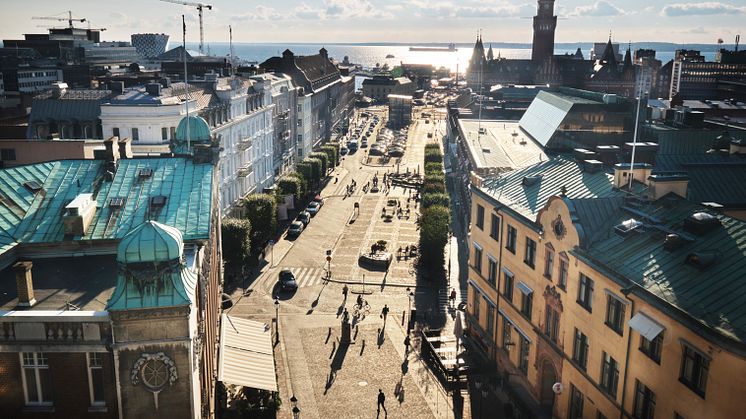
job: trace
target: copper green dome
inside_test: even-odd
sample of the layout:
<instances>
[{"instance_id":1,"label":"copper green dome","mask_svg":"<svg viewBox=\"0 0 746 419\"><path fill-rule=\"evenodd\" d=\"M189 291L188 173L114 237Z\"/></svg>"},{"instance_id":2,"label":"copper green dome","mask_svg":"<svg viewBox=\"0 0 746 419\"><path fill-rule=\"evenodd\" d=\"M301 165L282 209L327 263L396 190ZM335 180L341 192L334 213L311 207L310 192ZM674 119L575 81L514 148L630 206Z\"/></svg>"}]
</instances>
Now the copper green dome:
<instances>
[{"instance_id":1,"label":"copper green dome","mask_svg":"<svg viewBox=\"0 0 746 419\"><path fill-rule=\"evenodd\" d=\"M159 223L155 221L147 221L142 224L127 234L121 241L118 247L117 262L125 264L129 264L147 262L163 262L181 259L183 248L183 240L181 232L176 228Z\"/></svg>"},{"instance_id":2,"label":"copper green dome","mask_svg":"<svg viewBox=\"0 0 746 419\"><path fill-rule=\"evenodd\" d=\"M186 130L188 122L189 128L189 139L191 143L208 142L210 141L211 131L208 123L202 117L190 115L189 118L185 117L180 121L176 131L176 139L177 141L186 143L187 139Z\"/></svg>"}]
</instances>

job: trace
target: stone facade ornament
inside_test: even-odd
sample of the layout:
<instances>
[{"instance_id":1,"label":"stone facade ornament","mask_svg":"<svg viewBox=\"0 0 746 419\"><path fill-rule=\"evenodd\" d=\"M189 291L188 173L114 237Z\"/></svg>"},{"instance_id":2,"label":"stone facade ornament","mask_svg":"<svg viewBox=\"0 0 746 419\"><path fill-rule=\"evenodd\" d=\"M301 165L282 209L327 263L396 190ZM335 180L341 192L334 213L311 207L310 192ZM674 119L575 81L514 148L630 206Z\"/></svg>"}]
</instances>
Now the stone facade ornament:
<instances>
[{"instance_id":1,"label":"stone facade ornament","mask_svg":"<svg viewBox=\"0 0 746 419\"><path fill-rule=\"evenodd\" d=\"M561 218L562 217L558 215L556 219L552 221L551 226L552 226L552 230L557 238L557 239L562 240L566 234L566 228Z\"/></svg>"},{"instance_id":2,"label":"stone facade ornament","mask_svg":"<svg viewBox=\"0 0 746 419\"><path fill-rule=\"evenodd\" d=\"M141 381L143 385L148 391L153 392L155 407L158 410L158 394L168 385L172 386L178 378L177 370L174 362L164 352L159 352L154 354L142 353L140 357L133 365L131 372L131 381L133 385L139 385Z\"/></svg>"}]
</instances>

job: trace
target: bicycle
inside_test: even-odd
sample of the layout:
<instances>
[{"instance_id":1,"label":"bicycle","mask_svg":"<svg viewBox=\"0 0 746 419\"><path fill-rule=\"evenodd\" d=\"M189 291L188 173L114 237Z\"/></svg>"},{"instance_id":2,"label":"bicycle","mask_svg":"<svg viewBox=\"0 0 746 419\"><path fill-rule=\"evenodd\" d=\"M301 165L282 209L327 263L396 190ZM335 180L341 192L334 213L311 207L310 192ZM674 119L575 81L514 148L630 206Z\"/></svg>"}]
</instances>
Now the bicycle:
<instances>
[{"instance_id":1,"label":"bicycle","mask_svg":"<svg viewBox=\"0 0 746 419\"><path fill-rule=\"evenodd\" d=\"M356 304L354 305L353 310L353 316L355 317L359 317L361 320L365 318L370 312L370 306L368 302L364 300L362 305Z\"/></svg>"}]
</instances>

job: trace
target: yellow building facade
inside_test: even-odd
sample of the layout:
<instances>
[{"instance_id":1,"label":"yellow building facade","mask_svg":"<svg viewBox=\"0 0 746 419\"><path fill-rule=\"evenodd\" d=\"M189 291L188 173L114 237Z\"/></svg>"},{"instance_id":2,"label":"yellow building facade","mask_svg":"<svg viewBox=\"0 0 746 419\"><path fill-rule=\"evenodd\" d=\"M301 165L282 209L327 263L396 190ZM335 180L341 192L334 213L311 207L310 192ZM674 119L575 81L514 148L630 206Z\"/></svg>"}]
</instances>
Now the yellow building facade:
<instances>
[{"instance_id":1,"label":"yellow building facade","mask_svg":"<svg viewBox=\"0 0 746 419\"><path fill-rule=\"evenodd\" d=\"M559 418L746 418L746 349L738 300L701 317L698 310L708 299L710 275L727 282L737 295L746 296L746 271L741 271L746 253L744 222L718 214L721 230L699 236L686 232L674 218L701 210L673 194L648 205L650 215L631 207L630 197L615 186L614 176L599 171L585 172L581 164L562 158L510 173L493 183L476 178L471 194L467 320L469 334L495 364L498 374L513 387L522 387L545 412ZM701 270L698 247L725 242L718 236L741 237L722 252L742 257L732 266L726 258ZM688 242L663 250L663 241L675 231ZM622 226L639 225L639 231L626 232ZM671 214L670 226L662 214ZM716 325L712 317L726 318ZM728 299L728 292L718 299Z\"/></svg>"}]
</instances>

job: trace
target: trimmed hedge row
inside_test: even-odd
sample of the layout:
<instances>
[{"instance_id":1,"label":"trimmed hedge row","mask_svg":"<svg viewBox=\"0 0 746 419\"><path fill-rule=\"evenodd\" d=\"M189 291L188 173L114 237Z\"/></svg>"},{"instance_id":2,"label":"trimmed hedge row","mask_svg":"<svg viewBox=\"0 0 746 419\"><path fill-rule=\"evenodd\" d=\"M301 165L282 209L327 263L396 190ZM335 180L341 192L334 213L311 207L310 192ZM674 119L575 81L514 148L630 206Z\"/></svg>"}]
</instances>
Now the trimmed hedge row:
<instances>
[{"instance_id":1,"label":"trimmed hedge row","mask_svg":"<svg viewBox=\"0 0 746 419\"><path fill-rule=\"evenodd\" d=\"M422 192L422 214L419 220L420 232L420 266L433 271L441 271L444 265L444 248L447 243L450 221L450 200L446 190L443 166L443 156L438 145L431 143L425 146L424 169L424 180Z\"/></svg>"}]
</instances>

